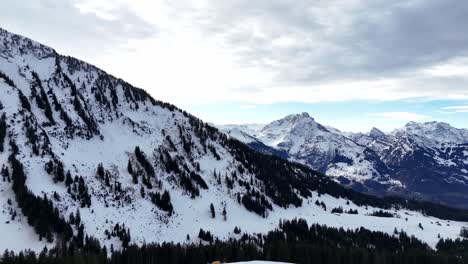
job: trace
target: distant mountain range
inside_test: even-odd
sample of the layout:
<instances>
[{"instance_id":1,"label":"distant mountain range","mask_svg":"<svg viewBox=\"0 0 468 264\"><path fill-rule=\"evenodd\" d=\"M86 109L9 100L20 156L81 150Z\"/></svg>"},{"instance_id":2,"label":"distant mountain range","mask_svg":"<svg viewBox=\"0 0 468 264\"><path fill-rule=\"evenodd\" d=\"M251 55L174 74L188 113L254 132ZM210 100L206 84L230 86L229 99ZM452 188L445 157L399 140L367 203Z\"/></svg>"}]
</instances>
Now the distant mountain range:
<instances>
[{"instance_id":1,"label":"distant mountain range","mask_svg":"<svg viewBox=\"0 0 468 264\"><path fill-rule=\"evenodd\" d=\"M223 131L259 151L275 155L304 164L329 176L341 184L359 191L379 195L400 195L459 207L468 208L468 130L455 128L446 123L438 122L429 122L423 123L409 122L404 127L387 134L375 127L367 133L355 133L345 132L318 123L307 113L289 115L265 125L229 125L217 126Z\"/></svg>"}]
</instances>

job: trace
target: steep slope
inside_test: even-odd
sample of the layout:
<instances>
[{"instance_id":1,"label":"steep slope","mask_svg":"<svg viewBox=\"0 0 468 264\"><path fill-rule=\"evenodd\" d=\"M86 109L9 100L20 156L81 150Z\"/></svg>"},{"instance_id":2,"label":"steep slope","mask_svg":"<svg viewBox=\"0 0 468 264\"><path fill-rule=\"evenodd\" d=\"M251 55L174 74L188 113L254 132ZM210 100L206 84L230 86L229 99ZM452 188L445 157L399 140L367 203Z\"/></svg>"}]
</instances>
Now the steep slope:
<instances>
[{"instance_id":1,"label":"steep slope","mask_svg":"<svg viewBox=\"0 0 468 264\"><path fill-rule=\"evenodd\" d=\"M404 128L395 130L393 133L396 137L404 135L408 135L416 139L418 144L430 147L437 147L443 144L448 143L459 144L468 143L468 130L464 129L459 129L455 128L444 122L439 122L433 121L424 123L410 122L406 124Z\"/></svg>"},{"instance_id":2,"label":"steep slope","mask_svg":"<svg viewBox=\"0 0 468 264\"><path fill-rule=\"evenodd\" d=\"M408 196L441 203L468 208L468 198L466 194L468 190L468 143L468 130L455 128L446 123L438 122L430 122L422 123L410 122L402 128L398 129L387 135L373 131L368 134L350 134L353 140L374 150L387 165L395 172L392 176L393 179L401 181L406 187L402 194Z\"/></svg>"},{"instance_id":3,"label":"steep slope","mask_svg":"<svg viewBox=\"0 0 468 264\"><path fill-rule=\"evenodd\" d=\"M386 151L382 152L382 157L385 162L391 166L398 168L395 178L400 179L405 182L410 189L424 199L434 201L441 201L447 204L464 207L468 207L468 130L456 129L445 123L431 122L421 124L410 122L402 129L394 131L391 136L391 145Z\"/></svg>"},{"instance_id":4,"label":"steep slope","mask_svg":"<svg viewBox=\"0 0 468 264\"><path fill-rule=\"evenodd\" d=\"M248 145L252 148L261 153L273 155L286 159L291 159L291 158L288 152L282 149L278 149L271 146L265 145L261 140L252 135L254 135L260 131L263 126L257 125L253 128L247 125L221 125L217 127L229 136L238 140Z\"/></svg>"},{"instance_id":5,"label":"steep slope","mask_svg":"<svg viewBox=\"0 0 468 264\"><path fill-rule=\"evenodd\" d=\"M307 165L314 169L333 177L343 184L358 190L373 193L380 193L385 190L399 188L402 184L389 178L390 172L388 168L372 150L353 141L337 130L326 127L318 123L306 113L287 116L266 125L261 129L256 131L243 129L242 127L221 128L255 149L259 149L257 141L277 150L288 154L281 157ZM245 134L252 133L249 138L232 132L238 130ZM275 154L272 150L268 153Z\"/></svg>"},{"instance_id":6,"label":"steep slope","mask_svg":"<svg viewBox=\"0 0 468 264\"><path fill-rule=\"evenodd\" d=\"M372 128L369 133L346 133L347 138L348 137L357 143L361 145L369 147L371 149L381 157L383 152L390 147L390 137L380 130L376 128Z\"/></svg>"},{"instance_id":7,"label":"steep slope","mask_svg":"<svg viewBox=\"0 0 468 264\"><path fill-rule=\"evenodd\" d=\"M280 219L302 217L314 223L353 228L362 227L392 233L396 227L420 238L432 246L438 241L437 234L453 238L458 237L460 229L468 219L468 212L434 205L400 200L384 200L345 189L321 174L306 167L269 155L259 154L243 144L172 105L155 100L145 92L93 66L73 58L59 55L52 49L26 38L0 30L0 165L1 169L0 196L3 206L0 212L0 228L2 234L14 234L15 242L0 245L14 249L22 247L38 250L57 241L67 241L79 247L95 238L109 248L117 248L133 243L199 241L198 235L201 228L208 230L221 239L238 236L232 232L237 225L245 232L264 232L274 228ZM370 214L381 209L390 211L396 216L377 221ZM317 136L311 135L310 141L330 134L316 124L302 124L322 132ZM359 214L331 213L330 208L341 207L345 210L358 210ZM295 150L295 136L284 140L284 146L290 142L289 153L302 153ZM331 145L339 153L341 147L357 147L346 140L346 145ZM356 153L369 151L360 145L351 158L359 158ZM418 223L430 227L424 230L418 227ZM363 178L374 176L364 173Z\"/></svg>"},{"instance_id":8,"label":"steep slope","mask_svg":"<svg viewBox=\"0 0 468 264\"><path fill-rule=\"evenodd\" d=\"M261 129L253 130L231 125L229 132L238 130L245 134L242 138L235 133L231 134L250 146L263 152L278 155L275 151L263 151L259 146L263 143L278 151L285 151L288 155L279 156L302 163L334 177L341 183L352 187L356 190L382 195L397 195L460 207L468 208L468 138L468 130L455 128L446 123L436 122L419 123L410 122L404 127L387 134L376 128L367 133L358 133L342 132L334 128L320 125L305 113L296 115L291 115L266 125ZM220 127L226 132L226 127Z\"/></svg>"}]
</instances>

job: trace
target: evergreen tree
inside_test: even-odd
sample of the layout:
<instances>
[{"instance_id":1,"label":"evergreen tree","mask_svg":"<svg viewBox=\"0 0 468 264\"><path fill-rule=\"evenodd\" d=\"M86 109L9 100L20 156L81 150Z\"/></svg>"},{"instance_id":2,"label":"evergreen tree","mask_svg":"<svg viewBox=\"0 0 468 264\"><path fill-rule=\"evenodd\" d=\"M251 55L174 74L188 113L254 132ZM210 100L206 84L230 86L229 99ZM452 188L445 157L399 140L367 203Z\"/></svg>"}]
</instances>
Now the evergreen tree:
<instances>
[{"instance_id":1,"label":"evergreen tree","mask_svg":"<svg viewBox=\"0 0 468 264\"><path fill-rule=\"evenodd\" d=\"M213 203L211 203L210 206L211 217L214 218L215 218L216 215L215 210Z\"/></svg>"},{"instance_id":2,"label":"evergreen tree","mask_svg":"<svg viewBox=\"0 0 468 264\"><path fill-rule=\"evenodd\" d=\"M71 185L73 182L72 176L71 175L70 170L68 170L65 178L65 184L67 187Z\"/></svg>"},{"instance_id":3,"label":"evergreen tree","mask_svg":"<svg viewBox=\"0 0 468 264\"><path fill-rule=\"evenodd\" d=\"M5 113L3 113L0 119L0 152L3 152L4 150L4 143L6 136L7 126L6 121L6 117Z\"/></svg>"},{"instance_id":4,"label":"evergreen tree","mask_svg":"<svg viewBox=\"0 0 468 264\"><path fill-rule=\"evenodd\" d=\"M464 227L462 227L460 231L460 236L464 238L468 238L468 228Z\"/></svg>"},{"instance_id":5,"label":"evergreen tree","mask_svg":"<svg viewBox=\"0 0 468 264\"><path fill-rule=\"evenodd\" d=\"M166 190L165 190L162 195L159 193L149 193L152 202L161 209L169 213L169 216L171 216L173 212L173 204L172 206L170 195L168 191Z\"/></svg>"},{"instance_id":6,"label":"evergreen tree","mask_svg":"<svg viewBox=\"0 0 468 264\"><path fill-rule=\"evenodd\" d=\"M222 213L224 221L228 220L227 219L227 215L226 206L224 206L223 209Z\"/></svg>"},{"instance_id":7,"label":"evergreen tree","mask_svg":"<svg viewBox=\"0 0 468 264\"><path fill-rule=\"evenodd\" d=\"M142 166L146 172L149 177L154 178L155 176L155 172L153 167L144 154L140 149L138 145L137 147L135 147L134 153L137 160Z\"/></svg>"}]
</instances>

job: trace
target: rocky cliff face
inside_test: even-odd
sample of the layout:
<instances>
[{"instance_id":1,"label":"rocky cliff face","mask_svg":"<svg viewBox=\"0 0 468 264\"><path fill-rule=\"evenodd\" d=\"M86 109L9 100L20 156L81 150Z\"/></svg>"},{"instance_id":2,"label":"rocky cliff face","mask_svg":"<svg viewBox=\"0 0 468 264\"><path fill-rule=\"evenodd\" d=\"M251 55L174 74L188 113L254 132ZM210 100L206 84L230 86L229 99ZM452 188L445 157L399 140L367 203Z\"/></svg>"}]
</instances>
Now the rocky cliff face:
<instances>
[{"instance_id":1,"label":"rocky cliff face","mask_svg":"<svg viewBox=\"0 0 468 264\"><path fill-rule=\"evenodd\" d=\"M256 139L274 149L289 153L286 158L305 164L330 176L344 185L351 187L356 190L381 195L399 195L468 208L467 186L468 172L468 153L467 149L468 135L468 130L455 128L446 123L436 122L419 123L410 122L404 127L387 134L374 127L369 133L345 133L333 128L324 126L315 122L307 113L287 116L254 131L250 130L244 132L252 136L251 141L246 143L256 148L251 142Z\"/></svg>"}]
</instances>

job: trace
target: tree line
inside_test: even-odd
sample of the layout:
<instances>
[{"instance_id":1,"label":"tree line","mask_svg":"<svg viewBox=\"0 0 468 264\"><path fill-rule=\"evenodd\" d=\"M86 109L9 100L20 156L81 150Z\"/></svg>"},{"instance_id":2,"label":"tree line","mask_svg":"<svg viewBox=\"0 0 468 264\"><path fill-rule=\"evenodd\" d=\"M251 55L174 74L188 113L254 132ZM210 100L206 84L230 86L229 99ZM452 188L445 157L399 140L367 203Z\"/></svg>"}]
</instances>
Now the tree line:
<instances>
[{"instance_id":1,"label":"tree line","mask_svg":"<svg viewBox=\"0 0 468 264\"><path fill-rule=\"evenodd\" d=\"M46 248L38 254L28 251L16 253L6 250L1 258L1 263L7 264L28 263L71 263L78 264L83 263L134 264L157 263L182 264L188 263L205 264L217 260L224 262L256 260L264 260L311 264L379 264L383 263L440 264L455 264L468 263L468 240L461 240L441 239L434 250L420 240L401 232L397 235L392 235L360 228L353 230L346 230L342 228L333 228L315 224L309 226L304 219L296 219L285 221L280 221L278 228L264 235L258 234L243 234L240 238L221 241L216 238L208 231L201 229L198 237L205 242L181 244L170 243L137 245L129 245L120 250L108 249L95 239L86 236L80 249L74 243L64 243L50 250ZM129 236L122 227L115 227L113 232L117 233L121 232L123 237ZM240 234L240 229L235 227Z\"/></svg>"}]
</instances>

